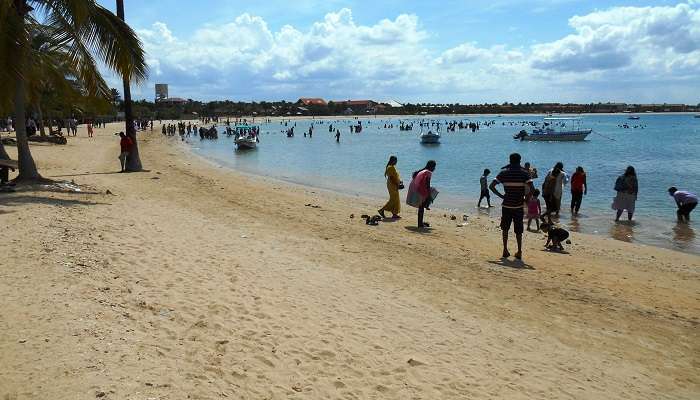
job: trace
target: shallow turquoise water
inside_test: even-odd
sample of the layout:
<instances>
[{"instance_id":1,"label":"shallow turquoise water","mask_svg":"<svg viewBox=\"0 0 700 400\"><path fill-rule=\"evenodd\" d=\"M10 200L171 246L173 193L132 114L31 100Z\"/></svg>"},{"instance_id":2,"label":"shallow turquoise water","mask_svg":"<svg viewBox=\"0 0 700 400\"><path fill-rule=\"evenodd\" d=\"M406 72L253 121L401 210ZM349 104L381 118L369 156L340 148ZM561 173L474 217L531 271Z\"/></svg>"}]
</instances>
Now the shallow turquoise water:
<instances>
[{"instance_id":1,"label":"shallow turquoise water","mask_svg":"<svg viewBox=\"0 0 700 400\"><path fill-rule=\"evenodd\" d=\"M581 215L573 222L565 210L560 221L575 231L607 235L618 239L668 247L700 254L700 240L695 236L699 226L695 220L688 226L675 224L675 204L665 190L672 185L698 193L700 188L700 119L687 114L641 114L639 120L628 120L628 115L583 115L583 124L595 131L585 142L560 143L524 142L513 140L511 136L519 131L521 121L542 121L542 116L460 116L435 118L413 117L401 119L416 122L413 131L398 131L399 119L363 119L363 132L351 135L349 126L354 120L300 120L289 122L287 127L278 121L261 124L261 142L257 151L235 152L232 139L223 135L216 141L187 140L197 153L228 167L309 185L382 198L386 196L383 173L387 157L393 154L399 158L398 169L408 184L411 172L422 167L429 158L438 161L432 184L442 191L435 206L468 213L489 212L496 216L499 210L481 211L475 209L475 200L479 194L479 178L484 167L496 171L506 163L510 152L518 152L540 170L540 176L535 185L539 187L547 170L558 161L562 161L570 175L578 164L587 170L589 190L584 200ZM614 224L610 207L615 179L628 165L635 165L638 175L640 191L634 224ZM426 146L419 143L419 120L450 121L456 120L480 122L482 126L476 133L466 130L447 133L441 127L442 143L436 146ZM328 123L341 129L340 144L328 130ZM283 131L296 123L295 137L287 138ZM561 209L568 210L570 196L566 187ZM302 136L312 123L315 127L313 138ZM487 121L496 121L490 128L482 125ZM394 125L393 129L384 128L385 123ZM630 128L620 128L620 124L629 124ZM700 218L700 211L695 211L695 219Z\"/></svg>"}]
</instances>

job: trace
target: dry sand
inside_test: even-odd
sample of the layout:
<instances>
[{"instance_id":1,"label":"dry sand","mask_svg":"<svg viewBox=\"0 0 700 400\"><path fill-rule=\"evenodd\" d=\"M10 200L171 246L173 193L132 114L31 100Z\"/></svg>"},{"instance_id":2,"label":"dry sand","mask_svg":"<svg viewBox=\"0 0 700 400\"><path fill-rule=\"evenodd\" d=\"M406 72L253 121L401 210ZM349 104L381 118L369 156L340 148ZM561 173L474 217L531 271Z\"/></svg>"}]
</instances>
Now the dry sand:
<instances>
[{"instance_id":1,"label":"dry sand","mask_svg":"<svg viewBox=\"0 0 700 400\"><path fill-rule=\"evenodd\" d=\"M500 232L493 220L473 217L465 228L434 210L427 214L435 229L425 233L414 231L415 210L407 209L402 220L368 228L357 216L377 209L378 202L232 173L186 152L176 139L161 137L158 127L139 142L146 172L118 175L116 125L86 139L85 128L65 146L31 145L41 171L48 179L74 181L81 186L81 194L39 186L19 188L15 194L0 193L0 399L322 399L333 398L360 399L700 399L700 256L576 234L567 254L544 253L542 235L526 233L526 269L500 262Z\"/></svg>"}]
</instances>

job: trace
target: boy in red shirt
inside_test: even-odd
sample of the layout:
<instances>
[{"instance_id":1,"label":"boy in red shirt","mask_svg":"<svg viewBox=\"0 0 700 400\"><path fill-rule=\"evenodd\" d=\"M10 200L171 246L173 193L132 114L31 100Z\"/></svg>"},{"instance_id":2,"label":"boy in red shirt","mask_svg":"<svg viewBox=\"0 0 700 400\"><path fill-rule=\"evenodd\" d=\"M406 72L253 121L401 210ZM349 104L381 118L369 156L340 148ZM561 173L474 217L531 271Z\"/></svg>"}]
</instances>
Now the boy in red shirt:
<instances>
[{"instance_id":1,"label":"boy in red shirt","mask_svg":"<svg viewBox=\"0 0 700 400\"><path fill-rule=\"evenodd\" d=\"M124 132L119 132L120 140L120 153L119 158L121 165L121 173L126 172L126 160L128 156L133 145L133 142L131 138L124 134Z\"/></svg>"},{"instance_id":2,"label":"boy in red shirt","mask_svg":"<svg viewBox=\"0 0 700 400\"><path fill-rule=\"evenodd\" d=\"M572 176L570 181L571 187L571 213L576 216L579 212L584 194L587 194L587 190L586 175L584 169L580 166L578 166L575 173Z\"/></svg>"}]
</instances>

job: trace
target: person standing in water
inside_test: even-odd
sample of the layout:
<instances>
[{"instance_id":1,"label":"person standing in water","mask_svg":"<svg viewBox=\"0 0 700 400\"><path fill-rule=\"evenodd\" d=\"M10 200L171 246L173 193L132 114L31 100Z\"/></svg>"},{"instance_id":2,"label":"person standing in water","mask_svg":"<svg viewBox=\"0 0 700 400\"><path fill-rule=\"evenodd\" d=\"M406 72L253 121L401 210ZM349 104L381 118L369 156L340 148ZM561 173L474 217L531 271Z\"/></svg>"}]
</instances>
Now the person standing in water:
<instances>
[{"instance_id":1,"label":"person standing in water","mask_svg":"<svg viewBox=\"0 0 700 400\"><path fill-rule=\"evenodd\" d=\"M400 179L399 172L396 170L397 158L398 157L391 155L386 166L385 175L387 187L389 194L389 201L377 212L384 218L386 218L385 211L388 211L392 213L392 218L395 219L401 218L398 214L400 213L400 202L399 191L403 185Z\"/></svg>"},{"instance_id":2,"label":"person standing in water","mask_svg":"<svg viewBox=\"0 0 700 400\"><path fill-rule=\"evenodd\" d=\"M696 207L698 203L698 196L691 192L678 190L676 187L670 187L668 190L669 195L673 197L678 207L677 214L678 222L684 223L682 222L688 223L690 220L690 214Z\"/></svg>"},{"instance_id":3,"label":"person standing in water","mask_svg":"<svg viewBox=\"0 0 700 400\"><path fill-rule=\"evenodd\" d=\"M522 236L524 229L524 209L526 188L529 188L529 193L533 193L535 190L529 173L520 165L521 157L519 153L512 153L509 158L509 165L503 168L491 183L490 188L497 196L503 199L501 223L503 246L502 258L507 258L511 255L508 250L508 234L511 224L513 225L517 243L518 250L514 257L517 259L522 259ZM496 186L499 184L503 184L505 193L501 195Z\"/></svg>"},{"instance_id":4,"label":"person standing in water","mask_svg":"<svg viewBox=\"0 0 700 400\"><path fill-rule=\"evenodd\" d=\"M335 134L336 142L339 143L340 139L340 131L338 130L336 130L336 136Z\"/></svg>"},{"instance_id":5,"label":"person standing in water","mask_svg":"<svg viewBox=\"0 0 700 400\"><path fill-rule=\"evenodd\" d=\"M477 208L481 208L481 203L484 198L486 198L488 207L491 208L490 199L490 195L488 187L488 183L487 178L491 171L488 169L484 169L483 174L480 178L480 184L481 190L480 197L478 203Z\"/></svg>"},{"instance_id":6,"label":"person standing in water","mask_svg":"<svg viewBox=\"0 0 700 400\"><path fill-rule=\"evenodd\" d=\"M638 193L638 182L635 169L633 166L628 166L624 174L619 176L615 183L614 189L617 193L612 204L612 209L616 210L616 216L615 221L618 222L624 210L627 210L628 214L628 220L631 221L635 210L635 205Z\"/></svg>"},{"instance_id":7,"label":"person standing in water","mask_svg":"<svg viewBox=\"0 0 700 400\"><path fill-rule=\"evenodd\" d=\"M582 166L578 166L575 173L572 176L570 181L571 183L571 211L572 215L578 215L582 202L583 196L587 194L587 187L586 174Z\"/></svg>"}]
</instances>

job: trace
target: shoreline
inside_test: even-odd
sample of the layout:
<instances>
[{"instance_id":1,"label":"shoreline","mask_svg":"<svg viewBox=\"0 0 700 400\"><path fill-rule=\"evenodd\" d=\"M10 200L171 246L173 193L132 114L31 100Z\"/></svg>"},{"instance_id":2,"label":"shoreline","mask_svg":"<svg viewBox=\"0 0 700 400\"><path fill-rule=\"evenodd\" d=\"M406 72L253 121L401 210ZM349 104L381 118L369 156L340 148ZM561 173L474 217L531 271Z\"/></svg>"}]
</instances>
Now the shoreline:
<instances>
[{"instance_id":1,"label":"shoreline","mask_svg":"<svg viewBox=\"0 0 700 400\"><path fill-rule=\"evenodd\" d=\"M117 147L109 125L87 140L84 128L64 146L31 146L42 173L48 178L77 182L83 192L21 186L16 193L0 193L0 219L8 239L0 243L4 259L0 287L6 306L0 309L0 395L11 398L142 397L169 398L251 398L301 396L312 398L531 398L694 399L700 391L698 356L700 257L680 252L583 235L562 254L542 251L542 235L525 234L525 265L500 261L500 231L491 219L474 217L464 228L433 211L429 216L434 229L424 232L413 230L415 210L407 209L403 220L371 227L348 215L375 208L365 199L250 177L215 166L162 136L158 129L140 136L140 152L147 172L118 174Z\"/></svg>"},{"instance_id":2,"label":"shoreline","mask_svg":"<svg viewBox=\"0 0 700 400\"><path fill-rule=\"evenodd\" d=\"M674 229L671 222L657 216L646 216L643 222L634 221L633 226L625 221L614 223L612 213L605 214L605 208L591 208L588 212L584 212L581 219L574 219L564 211L561 218L554 221L572 230L577 237L581 235L607 239L681 252L687 254L700 255L700 249L693 247L685 248L679 244L667 239L663 240L659 237L652 237L645 239L634 239L634 232L632 227L641 224L651 226L650 230L657 231L661 229ZM301 178L278 176L262 172L237 168L213 157L209 158L204 154L200 153L197 147L196 136L191 143L178 141L178 145L182 147L190 156L197 157L218 168L222 168L251 178L267 179L280 184L288 184L311 190L321 190L353 198L361 198L366 202L374 202L379 207L387 201L386 197L380 197L376 193L384 188L383 184L371 186L375 191L362 191L342 190L342 186L358 186L359 181L347 180L335 185L305 181ZM437 213L450 215L455 214L460 221L463 213L471 218L484 218L495 223L499 223L500 213L500 200L492 195L493 209L476 208L477 199L464 196L441 193L443 199L447 196L447 206L441 206L433 207ZM607 220L611 222L598 233L582 232L578 221ZM403 209L410 208L403 201L404 192L400 193ZM632 239L621 236L615 237L615 231L619 235L631 235ZM376 210L367 213L375 214ZM594 227L586 227L590 230Z\"/></svg>"}]
</instances>

